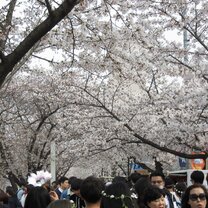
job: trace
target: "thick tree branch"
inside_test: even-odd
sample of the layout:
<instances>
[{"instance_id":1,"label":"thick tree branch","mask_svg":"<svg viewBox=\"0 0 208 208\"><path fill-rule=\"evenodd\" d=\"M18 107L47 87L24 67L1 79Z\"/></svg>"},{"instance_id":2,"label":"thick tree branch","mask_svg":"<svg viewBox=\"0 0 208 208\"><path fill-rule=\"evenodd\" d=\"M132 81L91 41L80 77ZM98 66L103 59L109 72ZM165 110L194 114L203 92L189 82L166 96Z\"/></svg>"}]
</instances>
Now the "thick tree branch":
<instances>
[{"instance_id":1,"label":"thick tree branch","mask_svg":"<svg viewBox=\"0 0 208 208\"><path fill-rule=\"evenodd\" d=\"M64 0L64 1L58 8L53 11L51 15L49 15L47 19L46 19L31 32L17 47L12 53L5 57L5 61L4 63L0 63L0 87L8 74L12 71L14 67L26 54L34 45L36 43L45 35L56 25L72 10L77 3L77 0Z\"/></svg>"}]
</instances>

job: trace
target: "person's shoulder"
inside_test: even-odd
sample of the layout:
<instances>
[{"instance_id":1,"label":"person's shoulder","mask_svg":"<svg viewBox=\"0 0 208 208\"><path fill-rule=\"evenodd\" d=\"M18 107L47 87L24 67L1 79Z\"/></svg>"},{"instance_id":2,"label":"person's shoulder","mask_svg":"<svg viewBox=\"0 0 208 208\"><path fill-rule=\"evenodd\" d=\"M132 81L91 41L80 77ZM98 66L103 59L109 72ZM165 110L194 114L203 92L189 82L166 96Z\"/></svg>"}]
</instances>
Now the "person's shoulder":
<instances>
[{"instance_id":1,"label":"person's shoulder","mask_svg":"<svg viewBox=\"0 0 208 208\"><path fill-rule=\"evenodd\" d=\"M59 187L58 189L57 187L54 191L57 193L60 193Z\"/></svg>"}]
</instances>

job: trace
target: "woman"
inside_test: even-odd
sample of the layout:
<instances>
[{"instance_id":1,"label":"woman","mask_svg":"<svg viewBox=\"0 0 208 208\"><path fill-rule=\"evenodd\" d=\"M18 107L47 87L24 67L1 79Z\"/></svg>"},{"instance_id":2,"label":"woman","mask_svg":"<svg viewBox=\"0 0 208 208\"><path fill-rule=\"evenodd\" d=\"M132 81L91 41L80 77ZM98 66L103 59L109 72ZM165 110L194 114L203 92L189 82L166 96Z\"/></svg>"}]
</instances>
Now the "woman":
<instances>
[{"instance_id":1,"label":"woman","mask_svg":"<svg viewBox=\"0 0 208 208\"><path fill-rule=\"evenodd\" d=\"M151 208L165 208L165 194L162 189L159 188L155 186L149 186L145 191L143 197L143 202L146 207Z\"/></svg>"},{"instance_id":2,"label":"woman","mask_svg":"<svg viewBox=\"0 0 208 208\"><path fill-rule=\"evenodd\" d=\"M48 192L45 188L41 187L33 187L35 188L31 189L27 196L25 201L25 205L24 208L46 208L49 204L51 201L50 196Z\"/></svg>"},{"instance_id":3,"label":"woman","mask_svg":"<svg viewBox=\"0 0 208 208\"><path fill-rule=\"evenodd\" d=\"M208 208L208 203L207 205L208 197L208 193L206 189L203 185L199 184L195 184L190 186L186 189L186 190L182 198L182 208Z\"/></svg>"},{"instance_id":4,"label":"woman","mask_svg":"<svg viewBox=\"0 0 208 208\"><path fill-rule=\"evenodd\" d=\"M116 182L107 186L102 194L101 204L100 208L134 208L131 196L130 190L127 184L122 182Z\"/></svg>"}]
</instances>

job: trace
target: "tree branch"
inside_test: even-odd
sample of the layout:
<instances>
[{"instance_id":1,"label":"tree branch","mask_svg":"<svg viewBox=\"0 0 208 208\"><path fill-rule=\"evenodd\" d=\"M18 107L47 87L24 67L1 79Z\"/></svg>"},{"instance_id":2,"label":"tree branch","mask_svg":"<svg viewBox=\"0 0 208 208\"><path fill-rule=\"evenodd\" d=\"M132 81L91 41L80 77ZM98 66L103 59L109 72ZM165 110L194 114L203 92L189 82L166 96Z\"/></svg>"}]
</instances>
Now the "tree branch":
<instances>
[{"instance_id":1,"label":"tree branch","mask_svg":"<svg viewBox=\"0 0 208 208\"><path fill-rule=\"evenodd\" d=\"M0 63L0 87L8 74L12 71L14 67L26 54L34 45L37 42L45 35L56 25L72 10L77 3L77 0L64 0L64 1L58 8L53 11L51 15L50 15L39 25L21 42L12 53L5 57L5 61L4 63Z\"/></svg>"}]
</instances>

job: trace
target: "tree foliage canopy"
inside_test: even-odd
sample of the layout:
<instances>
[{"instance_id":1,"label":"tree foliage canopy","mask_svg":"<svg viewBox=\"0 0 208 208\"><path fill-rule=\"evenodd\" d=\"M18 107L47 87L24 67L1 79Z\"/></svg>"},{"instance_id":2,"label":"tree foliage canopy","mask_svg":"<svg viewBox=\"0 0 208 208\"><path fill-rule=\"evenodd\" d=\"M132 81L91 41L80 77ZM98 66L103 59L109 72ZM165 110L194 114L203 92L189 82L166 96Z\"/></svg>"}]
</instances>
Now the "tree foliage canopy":
<instances>
[{"instance_id":1,"label":"tree foliage canopy","mask_svg":"<svg viewBox=\"0 0 208 208\"><path fill-rule=\"evenodd\" d=\"M19 174L21 164L24 171L28 172L42 168L47 168L49 164L50 141L55 140L58 144L58 152L61 158L59 166L63 168L64 164L69 163L68 168L82 157L102 157L101 167L105 162L112 163L118 163L128 156L135 156L139 162L154 157L163 163L171 164L176 160L176 156L187 158L207 158L207 119L208 113L207 88L208 84L207 61L208 54L207 37L208 33L207 28L207 5L206 0L171 0L167 1L137 0L126 1L120 0L85 0L80 2L71 0L60 1L46 0L17 1L13 0L1 8L1 21L0 25L1 37L0 45L1 51L0 75L1 93L0 131L1 137L0 147L2 150L1 159L6 169ZM206 153L202 155L190 154L195 150ZM17 151L15 147L24 151L24 153ZM60 174L67 171L66 167Z\"/></svg>"}]
</instances>

